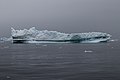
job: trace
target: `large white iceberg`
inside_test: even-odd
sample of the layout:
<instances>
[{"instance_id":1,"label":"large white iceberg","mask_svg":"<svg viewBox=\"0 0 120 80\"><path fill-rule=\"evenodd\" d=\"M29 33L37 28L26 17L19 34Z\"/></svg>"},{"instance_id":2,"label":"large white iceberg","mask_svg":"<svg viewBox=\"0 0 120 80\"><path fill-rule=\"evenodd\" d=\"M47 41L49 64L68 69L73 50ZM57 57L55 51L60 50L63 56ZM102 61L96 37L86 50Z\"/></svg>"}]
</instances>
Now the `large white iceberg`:
<instances>
[{"instance_id":1,"label":"large white iceberg","mask_svg":"<svg viewBox=\"0 0 120 80\"><path fill-rule=\"evenodd\" d=\"M27 30L28 29L20 30L16 30L13 28L11 28L11 33L13 40L14 43L18 43L31 42L39 42L37 41L42 42L44 41L49 42L65 42L80 43L95 43L102 42L106 42L110 39L111 35L106 33L99 32L95 32L81 33L70 33L72 34L63 33L55 31L41 30L43 31L36 30L35 27L33 27L31 28Z\"/></svg>"}]
</instances>

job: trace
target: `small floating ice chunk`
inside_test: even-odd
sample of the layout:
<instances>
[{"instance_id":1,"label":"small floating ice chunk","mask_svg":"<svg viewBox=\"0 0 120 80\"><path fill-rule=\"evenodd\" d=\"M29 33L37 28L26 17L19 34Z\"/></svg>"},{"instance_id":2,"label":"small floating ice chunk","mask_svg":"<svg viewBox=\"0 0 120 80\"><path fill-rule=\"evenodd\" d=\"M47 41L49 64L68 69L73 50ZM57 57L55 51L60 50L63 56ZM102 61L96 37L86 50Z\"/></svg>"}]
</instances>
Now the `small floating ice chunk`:
<instances>
[{"instance_id":1,"label":"small floating ice chunk","mask_svg":"<svg viewBox=\"0 0 120 80\"><path fill-rule=\"evenodd\" d=\"M92 53L94 51L88 50L83 51L86 53Z\"/></svg>"},{"instance_id":2,"label":"small floating ice chunk","mask_svg":"<svg viewBox=\"0 0 120 80\"><path fill-rule=\"evenodd\" d=\"M45 47L48 45L41 45Z\"/></svg>"},{"instance_id":3,"label":"small floating ice chunk","mask_svg":"<svg viewBox=\"0 0 120 80\"><path fill-rule=\"evenodd\" d=\"M4 46L4 48L9 48L9 46Z\"/></svg>"},{"instance_id":4,"label":"small floating ice chunk","mask_svg":"<svg viewBox=\"0 0 120 80\"><path fill-rule=\"evenodd\" d=\"M62 47L59 47L59 49L62 49Z\"/></svg>"},{"instance_id":5,"label":"small floating ice chunk","mask_svg":"<svg viewBox=\"0 0 120 80\"><path fill-rule=\"evenodd\" d=\"M10 76L6 76L7 80L8 79L12 78Z\"/></svg>"},{"instance_id":6,"label":"small floating ice chunk","mask_svg":"<svg viewBox=\"0 0 120 80\"><path fill-rule=\"evenodd\" d=\"M113 40L109 40L112 42L118 41L118 39L111 39Z\"/></svg>"},{"instance_id":7,"label":"small floating ice chunk","mask_svg":"<svg viewBox=\"0 0 120 80\"><path fill-rule=\"evenodd\" d=\"M110 47L113 49L115 47Z\"/></svg>"}]
</instances>

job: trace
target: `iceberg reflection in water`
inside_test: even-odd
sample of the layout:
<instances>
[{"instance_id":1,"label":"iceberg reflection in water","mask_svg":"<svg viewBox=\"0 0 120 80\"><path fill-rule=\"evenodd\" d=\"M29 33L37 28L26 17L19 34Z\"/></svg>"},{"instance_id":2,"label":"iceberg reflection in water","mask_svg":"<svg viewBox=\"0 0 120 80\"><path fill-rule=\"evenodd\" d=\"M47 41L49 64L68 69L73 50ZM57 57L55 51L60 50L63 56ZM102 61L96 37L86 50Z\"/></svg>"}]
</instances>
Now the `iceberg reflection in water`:
<instances>
[{"instance_id":1,"label":"iceberg reflection in water","mask_svg":"<svg viewBox=\"0 0 120 80\"><path fill-rule=\"evenodd\" d=\"M35 27L30 28L28 31L27 29L21 30L16 30L12 28L11 29L12 39L13 43L93 43L106 42L110 40L111 35L106 33L99 32L95 32L81 33L70 33L72 34L63 33L55 31L41 30L43 31L36 30Z\"/></svg>"}]
</instances>

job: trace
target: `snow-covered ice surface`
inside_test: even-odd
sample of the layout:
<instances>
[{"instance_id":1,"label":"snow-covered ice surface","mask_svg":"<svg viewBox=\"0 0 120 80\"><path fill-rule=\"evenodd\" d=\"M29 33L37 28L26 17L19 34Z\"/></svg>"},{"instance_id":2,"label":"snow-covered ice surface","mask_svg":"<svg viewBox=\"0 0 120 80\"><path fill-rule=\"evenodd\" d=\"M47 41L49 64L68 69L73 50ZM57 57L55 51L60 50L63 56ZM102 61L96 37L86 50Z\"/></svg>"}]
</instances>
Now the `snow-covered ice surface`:
<instances>
[{"instance_id":1,"label":"snow-covered ice surface","mask_svg":"<svg viewBox=\"0 0 120 80\"><path fill-rule=\"evenodd\" d=\"M94 43L105 42L109 40L110 40L111 35L106 33L99 32L95 32L81 33L73 33L67 34L69 33L63 33L55 31L51 31L45 30L40 31L36 29L34 28L36 27L33 27L29 29L20 30L16 30L12 28L11 29L11 34L14 42L15 40L17 41L22 40L20 41L24 40L22 41L27 41L27 43L58 43L62 42L63 43L74 42L78 43L76 42L83 43Z\"/></svg>"}]
</instances>

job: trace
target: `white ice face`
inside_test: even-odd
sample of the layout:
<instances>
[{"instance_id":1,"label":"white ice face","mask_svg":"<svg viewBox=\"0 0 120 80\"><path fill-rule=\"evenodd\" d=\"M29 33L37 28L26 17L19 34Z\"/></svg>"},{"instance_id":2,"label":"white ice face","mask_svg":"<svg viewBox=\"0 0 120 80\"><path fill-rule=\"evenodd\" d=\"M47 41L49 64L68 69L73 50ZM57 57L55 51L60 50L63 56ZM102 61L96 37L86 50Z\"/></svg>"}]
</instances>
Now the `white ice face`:
<instances>
[{"instance_id":1,"label":"white ice face","mask_svg":"<svg viewBox=\"0 0 120 80\"><path fill-rule=\"evenodd\" d=\"M95 42L93 41L97 42L102 40L106 40L110 39L111 35L110 35L106 33L99 32L95 32L81 33L74 33L68 34L55 31L41 30L43 31L36 30L35 27L30 28L28 31L27 29L21 30L16 30L12 28L11 29L12 33L11 33L13 38L14 37L15 37L19 39L34 40L32 39L37 40L80 40L85 42L88 41Z\"/></svg>"}]
</instances>

